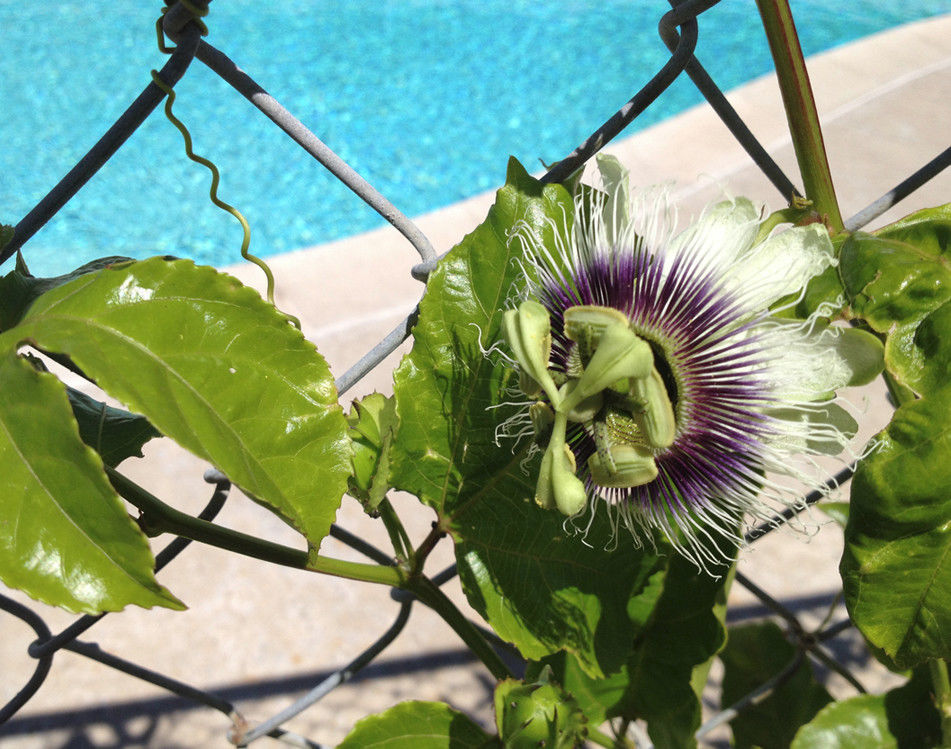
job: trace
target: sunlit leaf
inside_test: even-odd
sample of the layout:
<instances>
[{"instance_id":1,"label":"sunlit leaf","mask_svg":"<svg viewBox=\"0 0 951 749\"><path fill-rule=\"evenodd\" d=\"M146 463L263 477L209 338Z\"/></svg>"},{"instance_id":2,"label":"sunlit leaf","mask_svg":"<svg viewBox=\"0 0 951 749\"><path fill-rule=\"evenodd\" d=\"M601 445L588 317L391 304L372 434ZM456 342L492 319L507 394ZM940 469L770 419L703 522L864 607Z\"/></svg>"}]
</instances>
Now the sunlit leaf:
<instances>
[{"instance_id":1,"label":"sunlit leaf","mask_svg":"<svg viewBox=\"0 0 951 749\"><path fill-rule=\"evenodd\" d=\"M731 723L735 744L739 748L786 749L799 727L811 720L822 707L831 701L831 696L815 679L809 662L803 659L789 679L778 685L768 697L744 709ZM725 709L783 672L796 658L796 649L786 638L778 627L772 621L731 627L727 646L720 655L724 668L721 709Z\"/></svg>"},{"instance_id":2,"label":"sunlit leaf","mask_svg":"<svg viewBox=\"0 0 951 749\"><path fill-rule=\"evenodd\" d=\"M658 564L656 557L623 540L608 551L613 532L605 512L598 512L588 533L573 532L559 513L540 509L533 500L538 459L528 460L528 439L517 440L497 433L499 425L521 415L527 427L527 405L512 405L515 374L500 354L486 351L499 340L503 309L514 301L521 279L521 242L509 238L519 221L550 233L549 221L561 225L571 213L570 199L560 186L541 186L513 161L507 186L501 189L486 221L449 253L429 279L414 335L414 347L395 374L395 389L400 426L393 452L393 474L396 487L412 492L437 511L441 524L454 537L460 576L470 602L503 638L515 644L526 657L536 659L563 649L576 654L585 669L597 676L617 671L631 647L631 621L626 611L627 601L645 585Z\"/></svg>"},{"instance_id":3,"label":"sunlit leaf","mask_svg":"<svg viewBox=\"0 0 951 749\"><path fill-rule=\"evenodd\" d=\"M146 417L162 432L224 472L236 484L300 530L308 539L312 556L329 529L350 474L350 451L347 427L328 367L310 343L254 291L211 268L156 258L89 274L53 289L35 301L17 327L3 334L4 343L25 342L69 356L107 392Z\"/></svg>"},{"instance_id":4,"label":"sunlit leaf","mask_svg":"<svg viewBox=\"0 0 951 749\"><path fill-rule=\"evenodd\" d=\"M483 749L489 746L502 746L465 715L442 703L414 701L399 704L380 714L370 716L359 721L337 749Z\"/></svg>"},{"instance_id":5,"label":"sunlit leaf","mask_svg":"<svg viewBox=\"0 0 951 749\"><path fill-rule=\"evenodd\" d=\"M18 589L43 602L76 612L95 613L122 609L125 605L183 607L177 600L156 582L153 574L154 560L145 538L106 479L99 456L81 442L63 386L50 374L39 372L9 349L0 359L0 382L4 391L0 403L0 577L7 586Z\"/></svg>"},{"instance_id":6,"label":"sunlit leaf","mask_svg":"<svg viewBox=\"0 0 951 749\"><path fill-rule=\"evenodd\" d=\"M844 243L840 256L840 273L854 314L868 322L873 329L887 336L885 355L886 368L902 383L920 393L929 387L930 382L922 382L923 370L928 364L927 338L937 327L946 329L948 316L946 312L931 321L931 331L919 331L922 322L951 299L951 207L945 206L919 212L872 235L856 234ZM947 357L943 365L947 374Z\"/></svg>"},{"instance_id":7,"label":"sunlit leaf","mask_svg":"<svg viewBox=\"0 0 951 749\"><path fill-rule=\"evenodd\" d=\"M901 408L881 437L881 448L862 463L852 482L849 518L845 533L846 545L840 567L847 605L854 621L873 646L882 650L897 668L910 668L930 658L951 658L951 451L951 387Z\"/></svg>"}]
</instances>

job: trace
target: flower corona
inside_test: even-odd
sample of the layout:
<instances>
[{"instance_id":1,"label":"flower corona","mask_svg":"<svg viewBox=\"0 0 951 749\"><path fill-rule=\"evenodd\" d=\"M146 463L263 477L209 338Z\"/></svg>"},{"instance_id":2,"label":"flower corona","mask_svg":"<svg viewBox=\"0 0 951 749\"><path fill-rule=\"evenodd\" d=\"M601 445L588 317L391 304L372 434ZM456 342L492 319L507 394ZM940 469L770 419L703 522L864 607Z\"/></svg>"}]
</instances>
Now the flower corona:
<instances>
[{"instance_id":1,"label":"flower corona","mask_svg":"<svg viewBox=\"0 0 951 749\"><path fill-rule=\"evenodd\" d=\"M803 320L777 318L772 309L780 299L800 298L809 280L836 263L833 247L824 225L816 223L773 231L750 201L741 198L713 204L693 225L678 233L664 191L631 192L626 172L611 157L599 157L602 186L580 188L574 202L574 215L545 235L520 228L512 238L524 245L525 289L515 307L504 312L503 335L518 365L520 389L529 400L529 415L542 456L535 494L537 504L573 517L606 503L616 524L628 527L637 542L657 543L657 532L702 569L729 558L740 541L742 520L771 518L777 507L797 505L801 489L823 483L814 456L841 453L855 435L855 420L835 401L838 388L863 383L879 372L881 343L867 332L829 325L822 307Z\"/></svg>"}]
</instances>

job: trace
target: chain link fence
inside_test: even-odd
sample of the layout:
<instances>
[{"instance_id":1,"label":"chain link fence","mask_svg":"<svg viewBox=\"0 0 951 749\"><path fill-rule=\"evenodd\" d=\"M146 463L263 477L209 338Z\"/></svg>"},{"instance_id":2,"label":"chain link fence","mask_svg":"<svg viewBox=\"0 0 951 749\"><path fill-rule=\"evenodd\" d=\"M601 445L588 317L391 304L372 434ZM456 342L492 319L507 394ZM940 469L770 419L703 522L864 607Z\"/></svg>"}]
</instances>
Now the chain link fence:
<instances>
[{"instance_id":1,"label":"chain link fence","mask_svg":"<svg viewBox=\"0 0 951 749\"><path fill-rule=\"evenodd\" d=\"M202 39L201 16L207 12L207 2L180 0L169 7L161 19L161 29L176 45L158 76L162 85L150 83L99 141L51 191L16 225L13 240L3 249L1 259L8 259L83 187L158 106L195 60L208 67L249 101L303 149L395 227L418 252L420 261L410 270L414 278L424 281L439 257L422 231L221 51ZM28 717L11 720L42 686L58 653L67 650L154 685L196 706L220 711L230 724L229 741L245 747L266 736L292 746L317 748L322 745L281 727L308 708L373 664L409 623L415 606L413 597L395 589L391 595L400 604L397 616L379 638L342 667L313 682L300 676L270 683L275 694L306 690L304 695L264 721L249 725L233 704L249 695L238 687L213 693L126 660L80 638L106 616L83 616L55 634L39 614L11 598L0 595L0 610L30 626L37 637L27 650L36 663L32 675L6 674L8 680L23 678L23 687L0 711L0 735L25 735L42 727ZM542 178L548 183L564 179L620 134L682 74L687 75L784 201L800 193L734 109L695 55L702 15L720 0L671 0L672 9L660 17L659 34L671 53L665 64L622 108ZM746 615L779 618L796 652L788 664L744 697L709 717L696 734L702 743L724 735L721 726L780 687L808 660L815 662L823 673L836 673L861 694L865 689L836 645L837 638L856 635L847 616L811 629L802 621L802 608L782 602L738 571L736 581L760 603ZM845 227L854 231L869 223L951 164L950 147L850 218ZM409 337L415 317L411 313L335 382L341 395L375 368ZM210 470L204 478L214 489L199 518L212 520L225 505L231 486L225 476ZM392 557L336 524L331 536L379 564L393 564ZM161 570L187 548L190 542L177 537L156 555L156 571ZM746 541L753 545L794 515L790 512L749 532ZM137 731L119 726L116 745L149 741L149 728ZM181 710L181 700L152 700L152 711ZM65 722L94 719L96 711L63 712ZM433 577L435 584L444 585L457 574L453 565ZM519 657L491 632L485 633L510 660ZM408 670L431 667L433 663L424 655L402 667ZM842 484L852 476L850 467L829 480L829 489ZM439 663L467 662L466 657L446 653ZM649 746L649 740L632 725L638 745ZM817 490L804 499L811 505L826 494Z\"/></svg>"}]
</instances>

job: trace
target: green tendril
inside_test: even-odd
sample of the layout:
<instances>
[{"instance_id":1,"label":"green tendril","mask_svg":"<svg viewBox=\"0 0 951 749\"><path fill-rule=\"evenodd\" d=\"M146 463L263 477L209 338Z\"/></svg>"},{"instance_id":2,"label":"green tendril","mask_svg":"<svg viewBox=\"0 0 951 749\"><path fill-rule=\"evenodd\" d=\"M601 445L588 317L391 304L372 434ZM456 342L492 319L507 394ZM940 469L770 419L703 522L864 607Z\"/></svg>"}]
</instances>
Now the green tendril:
<instances>
[{"instance_id":1,"label":"green tendril","mask_svg":"<svg viewBox=\"0 0 951 749\"><path fill-rule=\"evenodd\" d=\"M199 7L188 0L177 0L191 15L191 20L198 25L201 36L206 36L209 31L208 27L201 19L209 13L208 7ZM176 48L166 46L164 41L163 20L171 5L169 4L162 8L160 17L156 21L157 44L160 51L165 54L171 54Z\"/></svg>"},{"instance_id":2,"label":"green tendril","mask_svg":"<svg viewBox=\"0 0 951 749\"><path fill-rule=\"evenodd\" d=\"M267 263L248 252L250 241L250 226L242 214L235 208L219 198L217 192L220 179L220 173L216 165L209 160L194 153L191 136L186 126L173 114L172 109L176 96L174 90L161 79L157 71L151 70L153 82L168 95L164 109L166 116L183 136L186 154L189 159L206 167L213 174L209 194L210 200L214 205L235 217L241 224L243 231L243 238L240 252L243 258L259 267L264 272L266 279L266 299L274 307L274 277ZM296 328L301 329L300 321L291 315L283 313Z\"/></svg>"}]
</instances>

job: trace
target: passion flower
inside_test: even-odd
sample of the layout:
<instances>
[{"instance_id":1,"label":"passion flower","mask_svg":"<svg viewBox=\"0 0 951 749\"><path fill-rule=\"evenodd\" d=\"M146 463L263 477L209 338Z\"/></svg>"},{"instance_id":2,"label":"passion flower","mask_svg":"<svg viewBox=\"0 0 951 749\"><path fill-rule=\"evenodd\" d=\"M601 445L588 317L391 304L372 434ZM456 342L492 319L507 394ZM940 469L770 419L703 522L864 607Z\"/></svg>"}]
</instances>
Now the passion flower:
<instances>
[{"instance_id":1,"label":"passion flower","mask_svg":"<svg viewBox=\"0 0 951 749\"><path fill-rule=\"evenodd\" d=\"M529 397L531 423L543 455L535 493L536 503L572 517L605 504L616 523L630 529L637 543L656 543L658 533L701 568L731 558L742 537L742 520L771 518L779 506L796 506L804 492L825 482L814 456L841 453L854 437L856 422L837 402L836 390L848 385L864 384L881 370L881 343L869 333L829 325L820 307L806 321L776 318L776 303L802 294L809 280L837 262L826 228L817 223L769 232L761 211L745 198L723 201L708 207L698 221L679 233L664 191L632 192L626 173L613 158L601 157L602 186L581 188L574 202L574 215L545 235L521 228L512 238L525 246L525 291L516 307L505 312L502 333L519 368L520 389Z\"/></svg>"}]
</instances>

